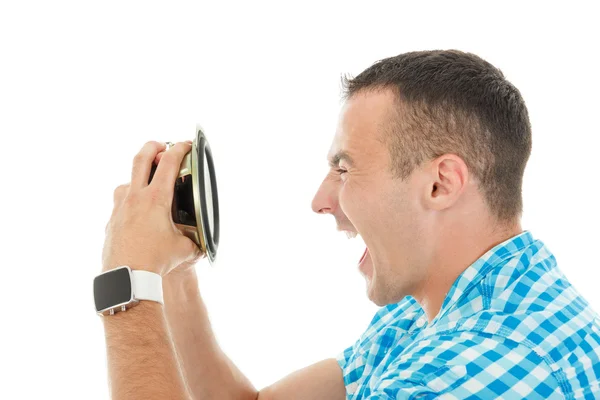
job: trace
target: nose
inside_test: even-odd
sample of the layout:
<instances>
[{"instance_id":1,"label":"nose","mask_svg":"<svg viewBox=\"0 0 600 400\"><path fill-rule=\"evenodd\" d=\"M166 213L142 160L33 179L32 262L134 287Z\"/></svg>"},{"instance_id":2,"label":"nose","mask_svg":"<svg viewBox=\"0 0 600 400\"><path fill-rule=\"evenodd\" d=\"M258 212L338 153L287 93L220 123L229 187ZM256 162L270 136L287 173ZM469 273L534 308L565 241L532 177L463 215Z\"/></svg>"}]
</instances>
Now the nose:
<instances>
[{"instance_id":1,"label":"nose","mask_svg":"<svg viewBox=\"0 0 600 400\"><path fill-rule=\"evenodd\" d=\"M312 201L311 207L314 212L320 214L333 214L335 210L335 206L337 201L335 193L331 185L328 185L326 181L323 181L316 193Z\"/></svg>"}]
</instances>

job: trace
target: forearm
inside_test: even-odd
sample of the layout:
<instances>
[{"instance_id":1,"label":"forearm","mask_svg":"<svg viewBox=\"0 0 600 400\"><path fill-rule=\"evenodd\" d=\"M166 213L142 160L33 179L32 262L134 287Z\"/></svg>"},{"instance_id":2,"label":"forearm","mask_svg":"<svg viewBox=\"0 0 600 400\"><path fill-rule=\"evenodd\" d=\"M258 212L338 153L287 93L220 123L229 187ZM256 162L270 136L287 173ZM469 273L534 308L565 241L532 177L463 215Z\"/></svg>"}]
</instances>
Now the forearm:
<instances>
[{"instance_id":1,"label":"forearm","mask_svg":"<svg viewBox=\"0 0 600 400\"><path fill-rule=\"evenodd\" d=\"M255 400L258 395L257 391L248 379L233 363L222 350L218 344L211 327L206 307L201 297L195 273L192 268L183 278L179 276L175 279L165 277L163 288L165 299L165 312L167 321L186 382L194 399Z\"/></svg>"},{"instance_id":2,"label":"forearm","mask_svg":"<svg viewBox=\"0 0 600 400\"><path fill-rule=\"evenodd\" d=\"M162 305L151 301L141 301L138 305L124 312L120 312L103 318L105 330L108 364L108 374L112 400L128 399L186 399L190 398L177 365L177 361L169 334L167 325Z\"/></svg>"}]
</instances>

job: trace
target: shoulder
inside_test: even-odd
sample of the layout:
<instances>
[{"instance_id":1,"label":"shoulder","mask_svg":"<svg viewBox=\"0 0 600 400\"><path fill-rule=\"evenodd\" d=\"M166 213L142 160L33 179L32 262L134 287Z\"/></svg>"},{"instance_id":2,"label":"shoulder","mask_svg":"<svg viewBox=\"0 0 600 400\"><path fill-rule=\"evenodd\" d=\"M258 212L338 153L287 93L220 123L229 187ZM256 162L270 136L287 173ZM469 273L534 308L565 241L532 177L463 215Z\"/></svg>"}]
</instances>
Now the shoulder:
<instances>
[{"instance_id":1,"label":"shoulder","mask_svg":"<svg viewBox=\"0 0 600 400\"><path fill-rule=\"evenodd\" d=\"M450 330L475 331L484 334L499 336L530 348L551 364L556 364L555 368L569 368L580 361L597 364L600 357L600 318L583 296L573 287L554 261L550 263L537 262L517 273L509 268L495 272L482 283L482 292L491 294L489 304L471 313L465 313L465 317L455 321L456 326ZM545 255L541 260L550 260ZM486 281L490 285L485 288ZM500 286L504 290L496 290ZM575 361L573 354L577 357Z\"/></svg>"},{"instance_id":2,"label":"shoulder","mask_svg":"<svg viewBox=\"0 0 600 400\"><path fill-rule=\"evenodd\" d=\"M492 269L441 318L432 327L432 333L467 331L500 336L531 348L550 362L556 362L567 357L579 346L586 347L597 355L600 341L600 318L581 294L573 287L557 265L555 258L542 242L538 240L520 250L517 257L507 258L504 263Z\"/></svg>"},{"instance_id":3,"label":"shoulder","mask_svg":"<svg viewBox=\"0 0 600 400\"><path fill-rule=\"evenodd\" d=\"M478 398L550 398L563 396L561 387L551 368L536 353L526 346L500 337L470 332L454 332L454 333L431 336L418 341L397 356L394 360L381 374L375 387L397 396L401 393L416 391L425 394L451 394L459 398L474 396Z\"/></svg>"}]
</instances>

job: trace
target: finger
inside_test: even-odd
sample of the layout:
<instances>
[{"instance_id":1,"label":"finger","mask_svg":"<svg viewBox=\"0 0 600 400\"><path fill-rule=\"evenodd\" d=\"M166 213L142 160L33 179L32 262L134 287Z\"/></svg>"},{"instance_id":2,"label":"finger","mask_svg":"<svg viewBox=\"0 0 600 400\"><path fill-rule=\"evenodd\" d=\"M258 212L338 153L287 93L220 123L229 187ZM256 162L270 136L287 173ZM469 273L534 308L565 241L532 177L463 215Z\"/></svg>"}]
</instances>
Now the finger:
<instances>
[{"instance_id":1,"label":"finger","mask_svg":"<svg viewBox=\"0 0 600 400\"><path fill-rule=\"evenodd\" d=\"M155 159L154 164L158 165L160 161L160 160L165 152L162 152L158 154Z\"/></svg>"},{"instance_id":2,"label":"finger","mask_svg":"<svg viewBox=\"0 0 600 400\"><path fill-rule=\"evenodd\" d=\"M166 199L171 199L173 196L174 188L176 180L179 175L181 164L185 155L191 151L191 145L187 142L178 142L161 156L160 164L158 166L151 183L152 186L156 185L164 195Z\"/></svg>"},{"instance_id":3,"label":"finger","mask_svg":"<svg viewBox=\"0 0 600 400\"><path fill-rule=\"evenodd\" d=\"M115 206L116 206L121 203L127 194L128 191L130 187L130 184L123 184L121 185L120 185L116 188L115 189L113 193L113 201Z\"/></svg>"},{"instance_id":4,"label":"finger","mask_svg":"<svg viewBox=\"0 0 600 400\"><path fill-rule=\"evenodd\" d=\"M160 160L165 152L166 151L163 151L158 154L155 159L155 164L158 165L160 161ZM191 145L192 144L192 140L187 140L185 142Z\"/></svg>"},{"instance_id":5,"label":"finger","mask_svg":"<svg viewBox=\"0 0 600 400\"><path fill-rule=\"evenodd\" d=\"M134 158L131 179L131 187L135 189L140 189L148 186L149 177L153 162L158 154L166 149L166 144L155 141L148 141L136 155Z\"/></svg>"}]
</instances>

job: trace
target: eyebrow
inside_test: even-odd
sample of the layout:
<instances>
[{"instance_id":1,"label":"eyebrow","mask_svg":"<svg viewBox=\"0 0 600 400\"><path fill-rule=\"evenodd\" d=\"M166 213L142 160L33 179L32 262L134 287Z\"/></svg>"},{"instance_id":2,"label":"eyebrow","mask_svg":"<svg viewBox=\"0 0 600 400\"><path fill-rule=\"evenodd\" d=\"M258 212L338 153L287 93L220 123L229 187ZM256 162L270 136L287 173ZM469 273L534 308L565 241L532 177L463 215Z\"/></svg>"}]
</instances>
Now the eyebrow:
<instances>
[{"instance_id":1,"label":"eyebrow","mask_svg":"<svg viewBox=\"0 0 600 400\"><path fill-rule=\"evenodd\" d=\"M334 167L336 167L341 160L346 160L347 163L352 167L354 163L352 159L349 154L345 151L338 151L333 157L329 158L329 166L333 168Z\"/></svg>"}]
</instances>

